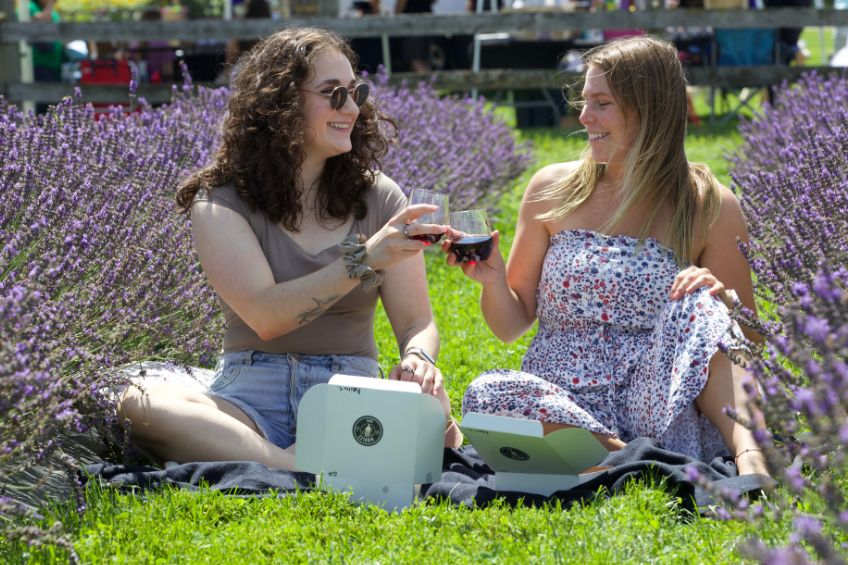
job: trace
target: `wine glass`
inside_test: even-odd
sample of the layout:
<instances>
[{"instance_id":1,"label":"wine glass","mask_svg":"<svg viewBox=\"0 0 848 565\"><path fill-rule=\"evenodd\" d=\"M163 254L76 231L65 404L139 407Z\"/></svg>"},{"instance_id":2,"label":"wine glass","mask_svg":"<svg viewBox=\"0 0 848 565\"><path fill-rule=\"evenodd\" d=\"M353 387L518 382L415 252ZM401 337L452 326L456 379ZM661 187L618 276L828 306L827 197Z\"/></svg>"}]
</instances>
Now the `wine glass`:
<instances>
[{"instance_id":1,"label":"wine glass","mask_svg":"<svg viewBox=\"0 0 848 565\"><path fill-rule=\"evenodd\" d=\"M493 238L486 211L481 209L453 212L450 216L450 224L452 232L452 241L450 245L450 250L459 262L467 262L471 264L488 259L492 251Z\"/></svg>"},{"instance_id":2,"label":"wine glass","mask_svg":"<svg viewBox=\"0 0 848 565\"><path fill-rule=\"evenodd\" d=\"M410 196L410 205L421 204L429 204L439 207L436 211L419 216L414 222L424 224L433 224L444 225L447 223L449 210L449 197L445 194L433 191L422 189L414 189ZM423 241L430 245L437 243L442 238L444 234L438 233L436 234L422 234L409 236L410 238Z\"/></svg>"}]
</instances>

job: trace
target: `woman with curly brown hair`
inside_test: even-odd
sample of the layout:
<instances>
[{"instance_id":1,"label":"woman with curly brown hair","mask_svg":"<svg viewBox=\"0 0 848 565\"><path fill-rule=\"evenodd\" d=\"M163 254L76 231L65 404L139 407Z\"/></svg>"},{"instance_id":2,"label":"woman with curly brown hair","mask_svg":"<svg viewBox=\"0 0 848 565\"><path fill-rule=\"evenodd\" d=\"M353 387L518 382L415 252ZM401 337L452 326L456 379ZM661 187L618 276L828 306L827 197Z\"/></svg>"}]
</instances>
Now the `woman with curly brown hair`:
<instances>
[{"instance_id":1,"label":"woman with curly brown hair","mask_svg":"<svg viewBox=\"0 0 848 565\"><path fill-rule=\"evenodd\" d=\"M402 358L389 377L419 382L423 392L437 396L449 416L450 404L435 360L440 343L428 299L421 241L410 239L413 235L444 232L446 227L410 222L435 208L425 205L407 206L405 196L393 181L377 171L395 126L368 96L368 85L356 80L354 55L346 42L335 34L320 29L288 29L264 39L242 59L224 124L222 144L212 163L189 178L177 192L179 210L191 216L194 241L200 262L220 302L227 322L222 354L213 383L204 395L165 385L128 389L121 401L121 412L130 420L133 439L166 461L253 460L274 468L294 469L293 447L298 403L307 389L337 373L380 377L373 327L378 295L395 332ZM460 436L452 424L446 433L446 444L454 445Z\"/></svg>"}]
</instances>

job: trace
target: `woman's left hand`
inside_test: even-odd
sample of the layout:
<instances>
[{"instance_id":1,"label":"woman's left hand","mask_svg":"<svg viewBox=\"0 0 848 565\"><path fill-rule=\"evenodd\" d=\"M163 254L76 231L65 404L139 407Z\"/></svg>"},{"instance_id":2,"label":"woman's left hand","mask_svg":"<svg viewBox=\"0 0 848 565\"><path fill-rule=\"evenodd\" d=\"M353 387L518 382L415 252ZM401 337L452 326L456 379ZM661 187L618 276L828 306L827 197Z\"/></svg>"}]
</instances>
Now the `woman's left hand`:
<instances>
[{"instance_id":1,"label":"woman's left hand","mask_svg":"<svg viewBox=\"0 0 848 565\"><path fill-rule=\"evenodd\" d=\"M443 376L437 367L415 355L408 355L390 371L389 379L416 382L421 386L422 393L431 394L439 400L445 412L446 416L450 416L450 401L444 387Z\"/></svg>"},{"instance_id":2,"label":"woman's left hand","mask_svg":"<svg viewBox=\"0 0 848 565\"><path fill-rule=\"evenodd\" d=\"M716 278L709 269L696 266L690 266L677 274L670 290L670 300L678 300L687 294L690 294L702 287L709 287L709 295L717 296L726 304L731 304L732 302L723 283Z\"/></svg>"}]
</instances>

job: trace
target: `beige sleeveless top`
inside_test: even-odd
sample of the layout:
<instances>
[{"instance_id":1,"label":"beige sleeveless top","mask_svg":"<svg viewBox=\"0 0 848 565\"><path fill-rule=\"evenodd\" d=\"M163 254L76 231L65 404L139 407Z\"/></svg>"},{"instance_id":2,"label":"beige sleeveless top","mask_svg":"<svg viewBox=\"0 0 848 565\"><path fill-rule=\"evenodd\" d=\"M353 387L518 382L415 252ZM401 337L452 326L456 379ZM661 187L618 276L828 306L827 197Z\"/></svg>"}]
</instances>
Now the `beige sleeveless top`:
<instances>
[{"instance_id":1,"label":"beige sleeveless top","mask_svg":"<svg viewBox=\"0 0 848 565\"><path fill-rule=\"evenodd\" d=\"M256 350L271 353L295 353L317 355L357 355L378 358L374 333L374 319L378 290L365 291L358 285L317 319L297 329L270 341L264 341L218 296L227 323L223 344L223 353L247 350ZM198 191L194 202L204 201L223 206L238 213L247 220L256 235L277 283L296 279L318 270L338 259L341 254L335 245L315 254L307 253L276 225L270 222L262 211L251 212L232 186L222 186L209 191ZM378 175L375 185L366 195L367 214L363 220L354 220L349 233L362 233L368 239L407 205L407 199L396 184L383 175Z\"/></svg>"}]
</instances>

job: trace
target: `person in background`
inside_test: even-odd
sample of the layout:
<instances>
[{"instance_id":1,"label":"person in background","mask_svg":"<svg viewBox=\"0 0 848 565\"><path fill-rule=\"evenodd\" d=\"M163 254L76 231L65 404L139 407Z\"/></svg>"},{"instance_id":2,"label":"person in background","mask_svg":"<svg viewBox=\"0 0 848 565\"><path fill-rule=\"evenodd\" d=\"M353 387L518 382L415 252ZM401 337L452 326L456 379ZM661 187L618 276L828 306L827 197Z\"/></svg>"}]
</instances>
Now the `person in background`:
<instances>
[{"instance_id":1,"label":"person in background","mask_svg":"<svg viewBox=\"0 0 848 565\"><path fill-rule=\"evenodd\" d=\"M373 74L377 73L380 65L384 64L383 57L382 42L379 37L360 37L350 39L351 45L357 56L361 70ZM354 17L363 17L375 15L379 15L381 8L379 0L354 0L351 5L351 15Z\"/></svg>"},{"instance_id":2,"label":"person in background","mask_svg":"<svg viewBox=\"0 0 848 565\"><path fill-rule=\"evenodd\" d=\"M60 42L54 41L52 42L41 42L33 43L32 48L34 79L38 81L49 82L57 82L61 80L61 67L64 55L64 45ZM54 0L30 0L29 7L31 21L60 23L60 16L54 8Z\"/></svg>"},{"instance_id":3,"label":"person in background","mask_svg":"<svg viewBox=\"0 0 848 565\"><path fill-rule=\"evenodd\" d=\"M665 41L643 35L617 40L585 52L586 71L579 114L590 144L580 161L548 165L534 175L524 195L508 264L497 250L498 233L493 233L495 250L486 261L460 264L464 274L482 284L481 308L487 323L497 337L507 343L525 334L538 318L540 325L519 371L499 370L486 373L470 383L463 400L463 413L478 412L541 421L547 431L570 427L586 428L611 451L638 437L651 437L664 448L704 460L730 452L741 474L767 473L764 455L749 429L724 413L727 405L742 417L761 421L748 411L748 400L756 388L722 350L745 351L746 341L720 297L727 298L725 288L733 289L746 308L755 309L750 270L736 240L747 241L747 230L738 200L728 188L721 186L706 166L688 162L684 148L687 112L686 83L676 47ZM753 330L747 329L749 339L761 339Z\"/></svg>"},{"instance_id":4,"label":"person in background","mask_svg":"<svg viewBox=\"0 0 848 565\"><path fill-rule=\"evenodd\" d=\"M248 19L272 18L272 13L271 6L267 0L247 0L243 17ZM250 50L254 46L258 43L258 40L230 40L227 45L227 54L226 61L229 66L235 64L239 57Z\"/></svg>"},{"instance_id":5,"label":"person in background","mask_svg":"<svg viewBox=\"0 0 848 565\"><path fill-rule=\"evenodd\" d=\"M222 356L213 382L205 394L166 385L127 388L119 404L119 412L129 420L133 440L163 460L186 461L251 460L276 468L293 470L298 402L312 385L327 382L334 373L380 378L374 330L375 309L379 297L396 336L401 359L389 378L418 382L424 394L435 395L449 417L450 404L436 360L440 341L429 303L422 251L426 245L411 236L445 232L445 226L411 223L436 207L425 205L410 206L397 184L378 170L394 125L381 111L353 70L357 61L347 42L332 32L309 28L290 28L264 39L240 59L242 68L234 80L220 148L210 164L188 178L176 193L179 210L190 215L198 259L221 303L226 322ZM444 443L457 447L462 435L451 419Z\"/></svg>"},{"instance_id":6,"label":"person in background","mask_svg":"<svg viewBox=\"0 0 848 565\"><path fill-rule=\"evenodd\" d=\"M779 62L784 65L788 65L794 62L800 65L804 64L809 55L804 47L802 42L799 43L803 28L779 28L777 32L777 46ZM812 0L764 0L764 8L794 7L805 8L812 7Z\"/></svg>"},{"instance_id":7,"label":"person in background","mask_svg":"<svg viewBox=\"0 0 848 565\"><path fill-rule=\"evenodd\" d=\"M414 37L404 37L401 41L401 54L404 61L408 64L411 71L416 72L426 72L430 70L429 55L430 38L426 36L416 36ZM432 6L435 0L396 0L395 7L395 14L433 13Z\"/></svg>"},{"instance_id":8,"label":"person in background","mask_svg":"<svg viewBox=\"0 0 848 565\"><path fill-rule=\"evenodd\" d=\"M380 11L380 0L354 0L351 5L357 16L360 17L370 15L379 15Z\"/></svg>"},{"instance_id":9,"label":"person in background","mask_svg":"<svg viewBox=\"0 0 848 565\"><path fill-rule=\"evenodd\" d=\"M174 77L174 71L175 53L170 41L161 39L141 42L131 42L128 46L128 50L136 61L142 61L146 62L147 78L151 83L170 82ZM141 17L142 21L160 21L162 17L160 9L148 9L143 12Z\"/></svg>"},{"instance_id":10,"label":"person in background","mask_svg":"<svg viewBox=\"0 0 848 565\"><path fill-rule=\"evenodd\" d=\"M478 5L480 0L466 0L466 11L470 13L477 13ZM481 9L483 13L488 13L492 11L492 0L483 0ZM499 12L503 9L504 5L504 0L497 0L495 3L496 11Z\"/></svg>"}]
</instances>

